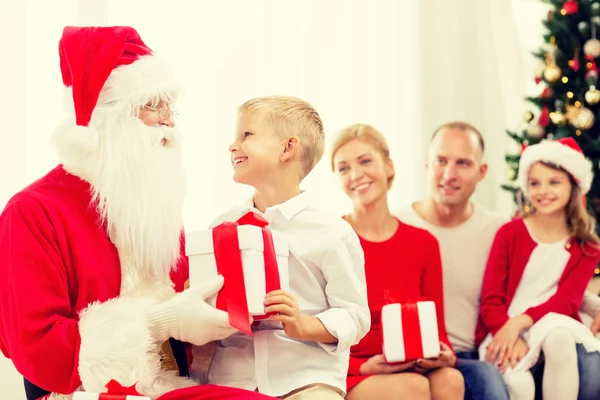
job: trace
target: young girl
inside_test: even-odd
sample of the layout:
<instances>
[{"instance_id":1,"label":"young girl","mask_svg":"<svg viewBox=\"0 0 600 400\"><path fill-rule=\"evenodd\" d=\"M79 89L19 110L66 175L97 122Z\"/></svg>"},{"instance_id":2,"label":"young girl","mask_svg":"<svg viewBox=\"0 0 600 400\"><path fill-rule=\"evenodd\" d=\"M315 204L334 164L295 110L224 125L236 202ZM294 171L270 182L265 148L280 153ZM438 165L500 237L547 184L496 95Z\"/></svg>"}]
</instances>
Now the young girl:
<instances>
[{"instance_id":1,"label":"young girl","mask_svg":"<svg viewBox=\"0 0 600 400\"><path fill-rule=\"evenodd\" d=\"M347 400L374 399L378 400L408 398L413 399L464 399L464 385L462 375L454 367L456 359L447 337L444 323L442 277L440 254L436 239L427 231L404 224L392 216L388 208L387 193L394 177L394 169L385 140L379 132L369 125L352 125L341 131L335 141L332 154L332 168L338 175L345 193L351 198L355 208L345 218L352 226L358 235L364 252L368 299L371 316L371 328L367 335L356 345L351 348L350 364L347 380ZM380 327L380 311L385 302L385 291L394 299L417 299L422 296L434 301L436 306L442 351L437 359L421 360L393 365L386 363L382 353L382 345Z\"/></svg>"},{"instance_id":2,"label":"young girl","mask_svg":"<svg viewBox=\"0 0 600 400\"><path fill-rule=\"evenodd\" d=\"M519 169L519 183L526 193L529 204L523 208L521 217L506 224L498 231L489 257L482 290L480 313L483 323L477 328L476 341L481 344L479 348L480 358L498 365L504 375L512 399L535 399L535 385L530 369L537 363L540 351L544 353L545 365L542 387L543 399L576 400L579 386L576 343L583 343L588 351L600 350L600 343L580 321L578 314L585 290L600 259L599 240L594 232L595 221L586 211L581 197L589 191L593 176L592 167L573 138L554 141L544 141L526 148L522 154Z\"/></svg>"}]
</instances>

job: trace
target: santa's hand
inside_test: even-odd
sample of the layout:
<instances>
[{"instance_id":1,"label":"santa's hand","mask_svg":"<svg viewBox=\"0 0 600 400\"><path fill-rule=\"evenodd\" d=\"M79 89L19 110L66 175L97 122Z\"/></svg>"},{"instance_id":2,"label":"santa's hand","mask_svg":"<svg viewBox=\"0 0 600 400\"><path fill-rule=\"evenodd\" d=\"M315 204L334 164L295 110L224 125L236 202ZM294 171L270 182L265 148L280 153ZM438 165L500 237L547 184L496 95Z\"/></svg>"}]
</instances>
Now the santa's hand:
<instances>
[{"instance_id":1,"label":"santa's hand","mask_svg":"<svg viewBox=\"0 0 600 400\"><path fill-rule=\"evenodd\" d=\"M212 341L224 339L238 330L230 326L227 313L208 304L205 300L218 293L224 282L222 275L200 286L196 286L177 294L170 299L154 306L149 315L149 328L152 335L159 343L172 338L200 346Z\"/></svg>"}]
</instances>

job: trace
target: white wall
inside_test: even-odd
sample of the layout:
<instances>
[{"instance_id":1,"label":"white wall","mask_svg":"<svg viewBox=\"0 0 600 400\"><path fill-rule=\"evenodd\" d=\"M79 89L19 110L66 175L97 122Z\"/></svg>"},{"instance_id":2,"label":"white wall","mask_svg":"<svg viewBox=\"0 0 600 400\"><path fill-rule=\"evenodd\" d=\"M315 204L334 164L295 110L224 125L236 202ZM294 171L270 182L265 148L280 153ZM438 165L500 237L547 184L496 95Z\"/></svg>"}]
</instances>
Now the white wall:
<instances>
[{"instance_id":1,"label":"white wall","mask_svg":"<svg viewBox=\"0 0 600 400\"><path fill-rule=\"evenodd\" d=\"M133 24L147 43L157 52L166 55L175 66L187 94L180 102L178 124L186 136L186 154L189 188L184 214L187 229L203 228L221 211L238 202L249 193L248 188L233 184L227 148L233 138L236 107L251 97L272 94L289 94L305 99L315 106L323 118L328 144L337 131L350 123L370 122L387 135L399 171L410 171L422 149L415 124L418 104L407 93L418 93L416 83L417 65L406 61L403 55L414 53L416 45L409 32L415 31L414 9L394 0L378 0L376 8L363 0L297 1L272 0L203 2L191 3L185 0L175 0L160 13L136 13L140 8L155 9L164 3L160 0L110 0L109 24ZM304 188L318 190L320 206L338 214L348 204L328 166L328 153L304 183ZM403 185L397 185L390 194L395 203L406 202L420 188L421 182L409 174L402 173ZM176 19L178 23L170 27L168 34L156 29L156 25Z\"/></svg>"},{"instance_id":2,"label":"white wall","mask_svg":"<svg viewBox=\"0 0 600 400\"><path fill-rule=\"evenodd\" d=\"M0 36L5 54L10 54L10 62L2 62L0 108L4 116L0 150L0 206L16 191L44 173L57 162L48 142L51 128L62 116L61 86L57 45L64 24L134 25L147 43L172 61L188 94L181 101L179 124L186 137L186 163L190 188L185 207L186 227L193 229L205 226L213 215L249 191L232 183L226 149L233 132L235 106L250 97L267 94L293 94L314 103L323 118L329 139L343 126L360 121L373 124L387 136L399 175L390 196L392 204L403 204L423 196L422 161L432 127L449 119L464 118L484 127L493 172L477 193L479 202L505 212L511 203L498 188L504 176L503 153L509 147L503 132L508 120L518 121L525 109L519 102L505 101L532 86L533 62L525 55L540 42L542 7L536 0L511 0L516 32L511 32L511 15L506 0L402 1L316 0L301 1L279 0L224 0L217 2L138 0L119 1L115 0L0 0ZM321 206L340 214L348 205L329 170L327 156L309 177L304 186L321 192ZM11 400L22 398L22 381L8 360L0 358L0 397Z\"/></svg>"}]
</instances>

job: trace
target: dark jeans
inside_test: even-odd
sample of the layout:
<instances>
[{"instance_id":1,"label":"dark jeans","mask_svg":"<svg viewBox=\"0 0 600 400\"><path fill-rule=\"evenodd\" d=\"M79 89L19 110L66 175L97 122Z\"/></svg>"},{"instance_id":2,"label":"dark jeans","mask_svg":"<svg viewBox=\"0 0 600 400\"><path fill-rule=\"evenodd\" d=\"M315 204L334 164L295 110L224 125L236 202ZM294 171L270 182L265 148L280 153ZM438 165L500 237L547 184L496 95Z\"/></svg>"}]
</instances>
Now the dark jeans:
<instances>
[{"instance_id":1,"label":"dark jeans","mask_svg":"<svg viewBox=\"0 0 600 400\"><path fill-rule=\"evenodd\" d=\"M457 354L458 359L456 368L462 373L465 383L465 400L509 400L509 394L502 376L496 367L487 362L479 361L479 357L477 352L461 352Z\"/></svg>"},{"instance_id":2,"label":"dark jeans","mask_svg":"<svg viewBox=\"0 0 600 400\"><path fill-rule=\"evenodd\" d=\"M578 400L595 400L600 399L600 353L594 351L589 353L585 349L582 344L577 344L578 362L578 367L580 383ZM542 400L542 384L544 368L544 363L542 362L533 369L534 378L536 383L536 400Z\"/></svg>"},{"instance_id":3,"label":"dark jeans","mask_svg":"<svg viewBox=\"0 0 600 400\"><path fill-rule=\"evenodd\" d=\"M508 392L501 375L495 367L486 362L478 361L478 353L474 352L457 353L458 359L457 368L463 375L465 382L465 400L496 399L509 400ZM600 400L600 353L596 352L588 353L581 344L577 344L579 378L580 382L578 400ZM536 384L536 400L542 400L542 384L544 369L543 361L534 367L532 371Z\"/></svg>"}]
</instances>

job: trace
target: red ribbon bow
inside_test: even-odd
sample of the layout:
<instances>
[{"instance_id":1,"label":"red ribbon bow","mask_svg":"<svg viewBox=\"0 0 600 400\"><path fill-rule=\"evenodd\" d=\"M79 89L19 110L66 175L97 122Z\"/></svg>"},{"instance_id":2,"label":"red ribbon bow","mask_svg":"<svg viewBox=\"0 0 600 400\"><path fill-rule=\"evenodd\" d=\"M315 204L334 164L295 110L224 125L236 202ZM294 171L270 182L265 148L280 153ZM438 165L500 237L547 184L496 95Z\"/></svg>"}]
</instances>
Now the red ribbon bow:
<instances>
[{"instance_id":1,"label":"red ribbon bow","mask_svg":"<svg viewBox=\"0 0 600 400\"><path fill-rule=\"evenodd\" d=\"M268 221L253 212L249 212L234 222L225 222L212 229L214 251L218 273L223 275L225 283L217 297L216 308L227 311L229 318L229 322L231 326L247 334L252 335L250 324L248 307L242 262L238 237L237 227L241 225L253 225L261 228L264 248L263 252L265 275L266 293L280 289L280 279L271 231L266 228ZM259 315L254 319L262 319Z\"/></svg>"},{"instance_id":2,"label":"red ribbon bow","mask_svg":"<svg viewBox=\"0 0 600 400\"><path fill-rule=\"evenodd\" d=\"M131 386L127 387L120 384L120 383L113 379L105 385L108 393L98 393L98 400L124 400L128 395L135 396L144 396L138 392L135 387L137 383ZM51 394L49 394L37 399L38 400L46 400L50 399Z\"/></svg>"},{"instance_id":3,"label":"red ribbon bow","mask_svg":"<svg viewBox=\"0 0 600 400\"><path fill-rule=\"evenodd\" d=\"M142 396L143 395L136 390L136 384L129 387L123 386L114 379L104 386L108 389L107 394L130 395Z\"/></svg>"},{"instance_id":4,"label":"red ribbon bow","mask_svg":"<svg viewBox=\"0 0 600 400\"><path fill-rule=\"evenodd\" d=\"M409 361L416 360L424 356L420 326L419 312L418 309L417 302L427 300L424 296L420 296L417 298L406 302L400 301L387 290L384 290L384 304L400 304L402 330L404 343L405 355L405 361ZM383 324L383 320L381 320L381 324Z\"/></svg>"}]
</instances>

